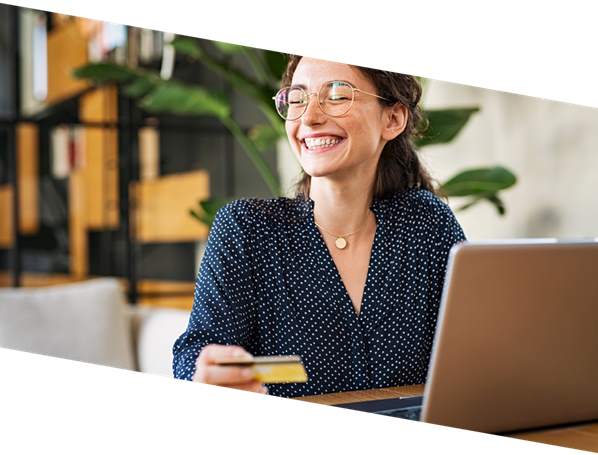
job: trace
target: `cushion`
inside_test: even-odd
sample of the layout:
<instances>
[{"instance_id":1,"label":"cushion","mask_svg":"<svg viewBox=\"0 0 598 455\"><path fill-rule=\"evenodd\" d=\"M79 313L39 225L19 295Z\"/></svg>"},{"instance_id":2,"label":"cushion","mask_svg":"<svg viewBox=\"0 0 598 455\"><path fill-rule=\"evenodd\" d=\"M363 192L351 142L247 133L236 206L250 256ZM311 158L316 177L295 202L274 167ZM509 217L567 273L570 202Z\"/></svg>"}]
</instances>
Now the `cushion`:
<instances>
[{"instance_id":1,"label":"cushion","mask_svg":"<svg viewBox=\"0 0 598 455\"><path fill-rule=\"evenodd\" d=\"M172 366L173 358L172 349L175 341L186 329L189 319L189 311L166 308L137 307L135 318L137 345L137 365L138 371L166 376L172 376Z\"/></svg>"},{"instance_id":2,"label":"cushion","mask_svg":"<svg viewBox=\"0 0 598 455\"><path fill-rule=\"evenodd\" d=\"M110 278L102 278L79 283L41 288L22 288L0 289L0 346L3 347L115 367L133 369L134 364L131 327L123 293L117 280Z\"/></svg>"}]
</instances>

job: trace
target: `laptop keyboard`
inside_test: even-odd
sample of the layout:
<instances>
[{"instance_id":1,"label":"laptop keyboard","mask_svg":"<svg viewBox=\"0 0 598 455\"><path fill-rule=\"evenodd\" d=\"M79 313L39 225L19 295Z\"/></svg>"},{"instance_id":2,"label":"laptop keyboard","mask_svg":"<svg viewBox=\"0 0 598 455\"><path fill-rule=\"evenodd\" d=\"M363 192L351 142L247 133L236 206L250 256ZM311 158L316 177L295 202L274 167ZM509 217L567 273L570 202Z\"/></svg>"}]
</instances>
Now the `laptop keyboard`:
<instances>
[{"instance_id":1,"label":"laptop keyboard","mask_svg":"<svg viewBox=\"0 0 598 455\"><path fill-rule=\"evenodd\" d=\"M405 419L410 420L419 421L421 416L421 411L422 409L420 405L415 407L404 408L387 410L375 412L377 414L383 415Z\"/></svg>"},{"instance_id":2,"label":"laptop keyboard","mask_svg":"<svg viewBox=\"0 0 598 455\"><path fill-rule=\"evenodd\" d=\"M374 413L378 414L412 420L419 420L421 415L422 403L422 396L417 396L413 397L397 398L373 400L362 402L348 403L336 405L336 406L351 409Z\"/></svg>"}]
</instances>

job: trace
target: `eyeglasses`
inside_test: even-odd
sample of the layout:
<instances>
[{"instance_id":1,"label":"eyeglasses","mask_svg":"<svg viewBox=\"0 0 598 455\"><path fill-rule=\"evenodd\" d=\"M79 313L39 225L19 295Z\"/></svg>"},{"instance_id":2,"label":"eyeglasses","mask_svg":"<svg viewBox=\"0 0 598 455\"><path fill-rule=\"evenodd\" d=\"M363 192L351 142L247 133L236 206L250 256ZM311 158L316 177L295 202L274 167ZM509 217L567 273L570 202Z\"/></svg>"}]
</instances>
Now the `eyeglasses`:
<instances>
[{"instance_id":1,"label":"eyeglasses","mask_svg":"<svg viewBox=\"0 0 598 455\"><path fill-rule=\"evenodd\" d=\"M379 95L362 90L355 87L350 83L345 81L330 81L323 84L318 92L309 93L299 86L295 86L285 87L279 90L276 95L272 98L275 102L277 111L283 119L291 121L299 119L306 111L308 106L310 97L317 94L318 104L322 112L327 115L333 117L339 117L345 115L351 108L355 99L355 92L360 92L389 102L392 101Z\"/></svg>"}]
</instances>

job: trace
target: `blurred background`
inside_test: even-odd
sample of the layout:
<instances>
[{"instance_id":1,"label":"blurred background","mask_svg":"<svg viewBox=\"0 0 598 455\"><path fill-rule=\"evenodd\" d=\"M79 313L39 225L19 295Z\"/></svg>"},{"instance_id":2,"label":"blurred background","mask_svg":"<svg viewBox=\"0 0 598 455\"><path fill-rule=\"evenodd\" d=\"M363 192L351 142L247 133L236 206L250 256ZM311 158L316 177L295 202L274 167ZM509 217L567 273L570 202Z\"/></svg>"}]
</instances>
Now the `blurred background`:
<instances>
[{"instance_id":1,"label":"blurred background","mask_svg":"<svg viewBox=\"0 0 598 455\"><path fill-rule=\"evenodd\" d=\"M245 132L260 121L260 111L231 88L228 82L199 62L174 53L167 34L9 6L0 4L0 192L0 286L44 286L103 276L120 277L132 303L184 308L191 308L195 274L208 228L189 213L200 199L270 195L268 187L230 132L218 120L208 116L194 117L154 113L144 110L116 84L94 85L91 81L74 77L73 70L95 62L110 62L200 85L207 91L226 95L238 127ZM202 43L230 64L249 65L243 57L219 52L210 42ZM275 170L276 150L267 151L259 157Z\"/></svg>"}]
</instances>

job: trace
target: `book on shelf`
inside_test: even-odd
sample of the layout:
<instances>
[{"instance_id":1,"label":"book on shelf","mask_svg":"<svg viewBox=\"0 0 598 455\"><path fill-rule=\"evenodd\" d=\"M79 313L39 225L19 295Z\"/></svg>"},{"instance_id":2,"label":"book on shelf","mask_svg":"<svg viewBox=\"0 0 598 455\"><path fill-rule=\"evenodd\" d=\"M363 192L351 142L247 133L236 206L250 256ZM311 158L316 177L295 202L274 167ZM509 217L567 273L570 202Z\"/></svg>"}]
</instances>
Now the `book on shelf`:
<instances>
[{"instance_id":1,"label":"book on shelf","mask_svg":"<svg viewBox=\"0 0 598 455\"><path fill-rule=\"evenodd\" d=\"M149 64L161 61L160 73L166 79L171 77L174 68L175 52L170 42L174 39L174 34L88 19L56 15L52 16L52 29L48 32L48 13L24 8L19 11L20 35L19 44L21 83L21 113L26 116L35 115L52 103L74 94L84 88L84 82L67 76L65 72L90 62L109 61L134 67L140 64Z\"/></svg>"},{"instance_id":2,"label":"book on shelf","mask_svg":"<svg viewBox=\"0 0 598 455\"><path fill-rule=\"evenodd\" d=\"M83 167L85 162L84 151L84 136L82 127L75 127L59 126L52 129L50 133L50 145L52 177L59 179L68 177L72 171Z\"/></svg>"},{"instance_id":3,"label":"book on shelf","mask_svg":"<svg viewBox=\"0 0 598 455\"><path fill-rule=\"evenodd\" d=\"M162 52L162 60L161 64L160 75L162 79L167 80L171 78L174 71L175 57L175 51L174 47L172 43L176 35L173 33L164 33L163 36L164 42Z\"/></svg>"},{"instance_id":4,"label":"book on shelf","mask_svg":"<svg viewBox=\"0 0 598 455\"><path fill-rule=\"evenodd\" d=\"M140 168L139 170L140 180L149 180L157 178L159 175L160 151L159 144L159 132L157 128L148 126L139 129L139 160Z\"/></svg>"},{"instance_id":5,"label":"book on shelf","mask_svg":"<svg viewBox=\"0 0 598 455\"><path fill-rule=\"evenodd\" d=\"M164 44L164 35L162 32L146 29L140 29L139 56L139 62L143 64L150 63L162 57L162 55Z\"/></svg>"},{"instance_id":6,"label":"book on shelf","mask_svg":"<svg viewBox=\"0 0 598 455\"><path fill-rule=\"evenodd\" d=\"M46 13L22 8L19 12L19 25L20 81L21 111L22 115L34 115L45 107L48 88L48 82L46 18Z\"/></svg>"},{"instance_id":7,"label":"book on shelf","mask_svg":"<svg viewBox=\"0 0 598 455\"><path fill-rule=\"evenodd\" d=\"M139 66L140 40L140 29L136 27L128 27L127 34L128 32L127 43L127 63L130 67L135 68Z\"/></svg>"},{"instance_id":8,"label":"book on shelf","mask_svg":"<svg viewBox=\"0 0 598 455\"><path fill-rule=\"evenodd\" d=\"M37 14L34 21L33 29L32 52L32 94L34 99L39 102L43 102L47 98L48 92L48 73L47 50L47 18L45 14Z\"/></svg>"},{"instance_id":9,"label":"book on shelf","mask_svg":"<svg viewBox=\"0 0 598 455\"><path fill-rule=\"evenodd\" d=\"M92 62L105 61L109 60L121 64L126 63L127 53L127 26L108 22L100 22L93 32L90 36L88 42L88 48L89 60Z\"/></svg>"}]
</instances>

